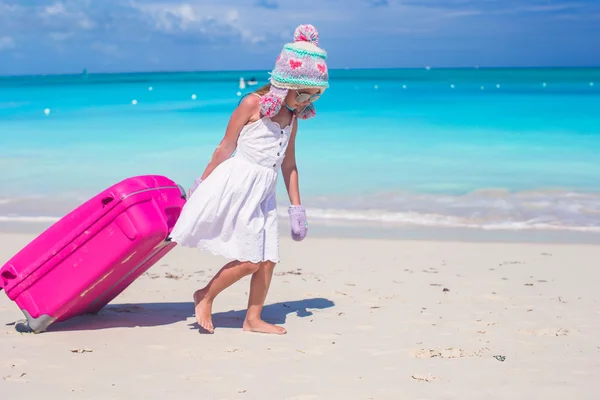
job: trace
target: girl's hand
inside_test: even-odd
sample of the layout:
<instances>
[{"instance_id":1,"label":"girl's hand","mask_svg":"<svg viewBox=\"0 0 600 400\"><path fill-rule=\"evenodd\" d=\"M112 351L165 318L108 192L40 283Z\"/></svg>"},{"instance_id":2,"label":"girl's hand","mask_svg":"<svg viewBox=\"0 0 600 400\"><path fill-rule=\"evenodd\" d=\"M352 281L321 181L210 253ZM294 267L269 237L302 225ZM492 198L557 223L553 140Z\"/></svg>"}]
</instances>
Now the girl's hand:
<instances>
[{"instance_id":1,"label":"girl's hand","mask_svg":"<svg viewBox=\"0 0 600 400\"><path fill-rule=\"evenodd\" d=\"M194 182L192 186L189 190L188 193L188 199L190 198L192 194L202 182L202 178L200 177L198 177Z\"/></svg>"},{"instance_id":2,"label":"girl's hand","mask_svg":"<svg viewBox=\"0 0 600 400\"><path fill-rule=\"evenodd\" d=\"M291 229L291 235L294 241L301 241L307 236L308 225L304 206L298 205L291 205L288 210L288 213L290 217Z\"/></svg>"}]
</instances>

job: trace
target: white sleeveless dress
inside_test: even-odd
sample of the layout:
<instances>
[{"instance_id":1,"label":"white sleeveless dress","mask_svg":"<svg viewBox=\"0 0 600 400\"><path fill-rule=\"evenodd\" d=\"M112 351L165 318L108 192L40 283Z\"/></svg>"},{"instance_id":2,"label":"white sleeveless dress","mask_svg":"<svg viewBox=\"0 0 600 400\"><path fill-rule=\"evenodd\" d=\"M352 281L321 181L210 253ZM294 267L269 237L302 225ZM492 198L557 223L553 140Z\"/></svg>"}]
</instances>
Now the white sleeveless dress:
<instances>
[{"instance_id":1,"label":"white sleeveless dress","mask_svg":"<svg viewBox=\"0 0 600 400\"><path fill-rule=\"evenodd\" d=\"M185 247L196 247L232 260L256 262L268 261L279 263L279 233L276 198L276 184L278 175L291 134L295 116L289 125L284 128L266 116L259 120L244 126L240 133L235 154L217 166L192 194L185 205L171 235L171 240Z\"/></svg>"}]
</instances>

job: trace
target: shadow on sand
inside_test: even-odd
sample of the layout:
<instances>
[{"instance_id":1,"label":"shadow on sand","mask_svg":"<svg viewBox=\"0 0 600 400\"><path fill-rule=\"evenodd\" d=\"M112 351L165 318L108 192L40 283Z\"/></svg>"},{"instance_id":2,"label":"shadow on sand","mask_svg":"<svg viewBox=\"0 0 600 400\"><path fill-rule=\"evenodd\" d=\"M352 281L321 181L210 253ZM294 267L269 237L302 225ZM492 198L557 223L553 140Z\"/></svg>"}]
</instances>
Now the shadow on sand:
<instances>
[{"instance_id":1,"label":"shadow on sand","mask_svg":"<svg viewBox=\"0 0 600 400\"><path fill-rule=\"evenodd\" d=\"M155 303L121 304L108 305L96 315L85 315L73 318L69 320L55 323L48 328L48 332L57 331L79 331L121 328L164 326L194 318L194 304L190 302L180 302L176 303ZM323 298L312 298L302 300L283 302L265 305L262 314L264 320L274 324L285 324L288 314L294 313L299 317L306 317L312 315L311 309L323 309L335 306L333 301ZM214 313L213 322L216 328L241 328L246 314L246 309ZM190 321L189 326L193 329L199 329L198 323Z\"/></svg>"}]
</instances>

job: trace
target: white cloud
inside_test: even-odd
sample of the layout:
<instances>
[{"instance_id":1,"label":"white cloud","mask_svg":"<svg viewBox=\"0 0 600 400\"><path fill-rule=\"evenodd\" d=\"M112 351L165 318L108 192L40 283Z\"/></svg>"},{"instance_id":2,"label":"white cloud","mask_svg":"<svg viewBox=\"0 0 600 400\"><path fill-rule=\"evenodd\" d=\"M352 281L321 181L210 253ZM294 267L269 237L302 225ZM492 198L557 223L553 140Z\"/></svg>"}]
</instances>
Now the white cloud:
<instances>
[{"instance_id":1,"label":"white cloud","mask_svg":"<svg viewBox=\"0 0 600 400\"><path fill-rule=\"evenodd\" d=\"M39 14L43 21L50 26L57 26L76 28L83 30L90 30L95 28L96 24L85 11L80 8L86 2L65 2L59 1L51 5L43 7Z\"/></svg>"},{"instance_id":2,"label":"white cloud","mask_svg":"<svg viewBox=\"0 0 600 400\"><path fill-rule=\"evenodd\" d=\"M232 9L228 11L227 11L225 15L225 20L228 22L233 24L234 23L238 22L240 15L239 11L236 9Z\"/></svg>"},{"instance_id":3,"label":"white cloud","mask_svg":"<svg viewBox=\"0 0 600 400\"><path fill-rule=\"evenodd\" d=\"M164 41L177 41L181 43L222 43L243 42L249 44L260 44L262 49L273 46L278 47L281 40L288 41L292 38L293 29L300 23L312 23L320 30L327 30L330 38L333 31L345 32L356 28L358 21L366 16L358 12L354 12L341 0L318 1L308 0L306 5L285 2L281 2L276 16L273 10L255 6L257 1L227 0L127 0L50 0L40 1L35 4L13 0L9 6L5 0L0 0L0 35L9 33L16 39L46 38L61 46L74 42L135 42L157 35ZM361 6L365 12L373 12L364 0L349 0L357 7Z\"/></svg>"},{"instance_id":4,"label":"white cloud","mask_svg":"<svg viewBox=\"0 0 600 400\"><path fill-rule=\"evenodd\" d=\"M247 21L249 17L244 6L244 12L240 12L237 8L225 5L207 4L203 2L164 3L142 3L134 2L130 5L139 11L150 23L153 28L162 33L179 35L183 34L200 39L214 39L237 38L250 43L258 43L264 40L265 34L257 33L242 21L242 13ZM258 27L265 28L258 23Z\"/></svg>"},{"instance_id":5,"label":"white cloud","mask_svg":"<svg viewBox=\"0 0 600 400\"><path fill-rule=\"evenodd\" d=\"M132 6L153 20L154 25L156 29L166 32L172 32L176 30L186 31L192 27L202 19L191 4L185 3L178 4L162 3L141 4L133 3Z\"/></svg>"},{"instance_id":6,"label":"white cloud","mask_svg":"<svg viewBox=\"0 0 600 400\"><path fill-rule=\"evenodd\" d=\"M49 6L44 7L44 12L48 15L57 15L66 14L66 11L63 4L61 3L56 3L56 4Z\"/></svg>"},{"instance_id":7,"label":"white cloud","mask_svg":"<svg viewBox=\"0 0 600 400\"><path fill-rule=\"evenodd\" d=\"M16 44L13 38L8 36L0 36L0 51L12 49L16 47Z\"/></svg>"}]
</instances>

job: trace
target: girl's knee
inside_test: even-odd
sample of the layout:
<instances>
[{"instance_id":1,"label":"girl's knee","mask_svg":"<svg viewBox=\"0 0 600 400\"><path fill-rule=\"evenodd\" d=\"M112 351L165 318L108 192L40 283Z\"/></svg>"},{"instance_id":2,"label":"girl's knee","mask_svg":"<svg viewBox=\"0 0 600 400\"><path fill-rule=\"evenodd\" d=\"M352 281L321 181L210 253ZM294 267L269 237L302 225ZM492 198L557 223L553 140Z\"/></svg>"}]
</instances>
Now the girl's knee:
<instances>
[{"instance_id":1,"label":"girl's knee","mask_svg":"<svg viewBox=\"0 0 600 400\"><path fill-rule=\"evenodd\" d=\"M276 265L276 263L271 261L266 261L262 263L262 267L264 267L266 269L274 269Z\"/></svg>"},{"instance_id":2,"label":"girl's knee","mask_svg":"<svg viewBox=\"0 0 600 400\"><path fill-rule=\"evenodd\" d=\"M248 274L252 274L259 270L261 266L261 263L245 262L242 266Z\"/></svg>"}]
</instances>

